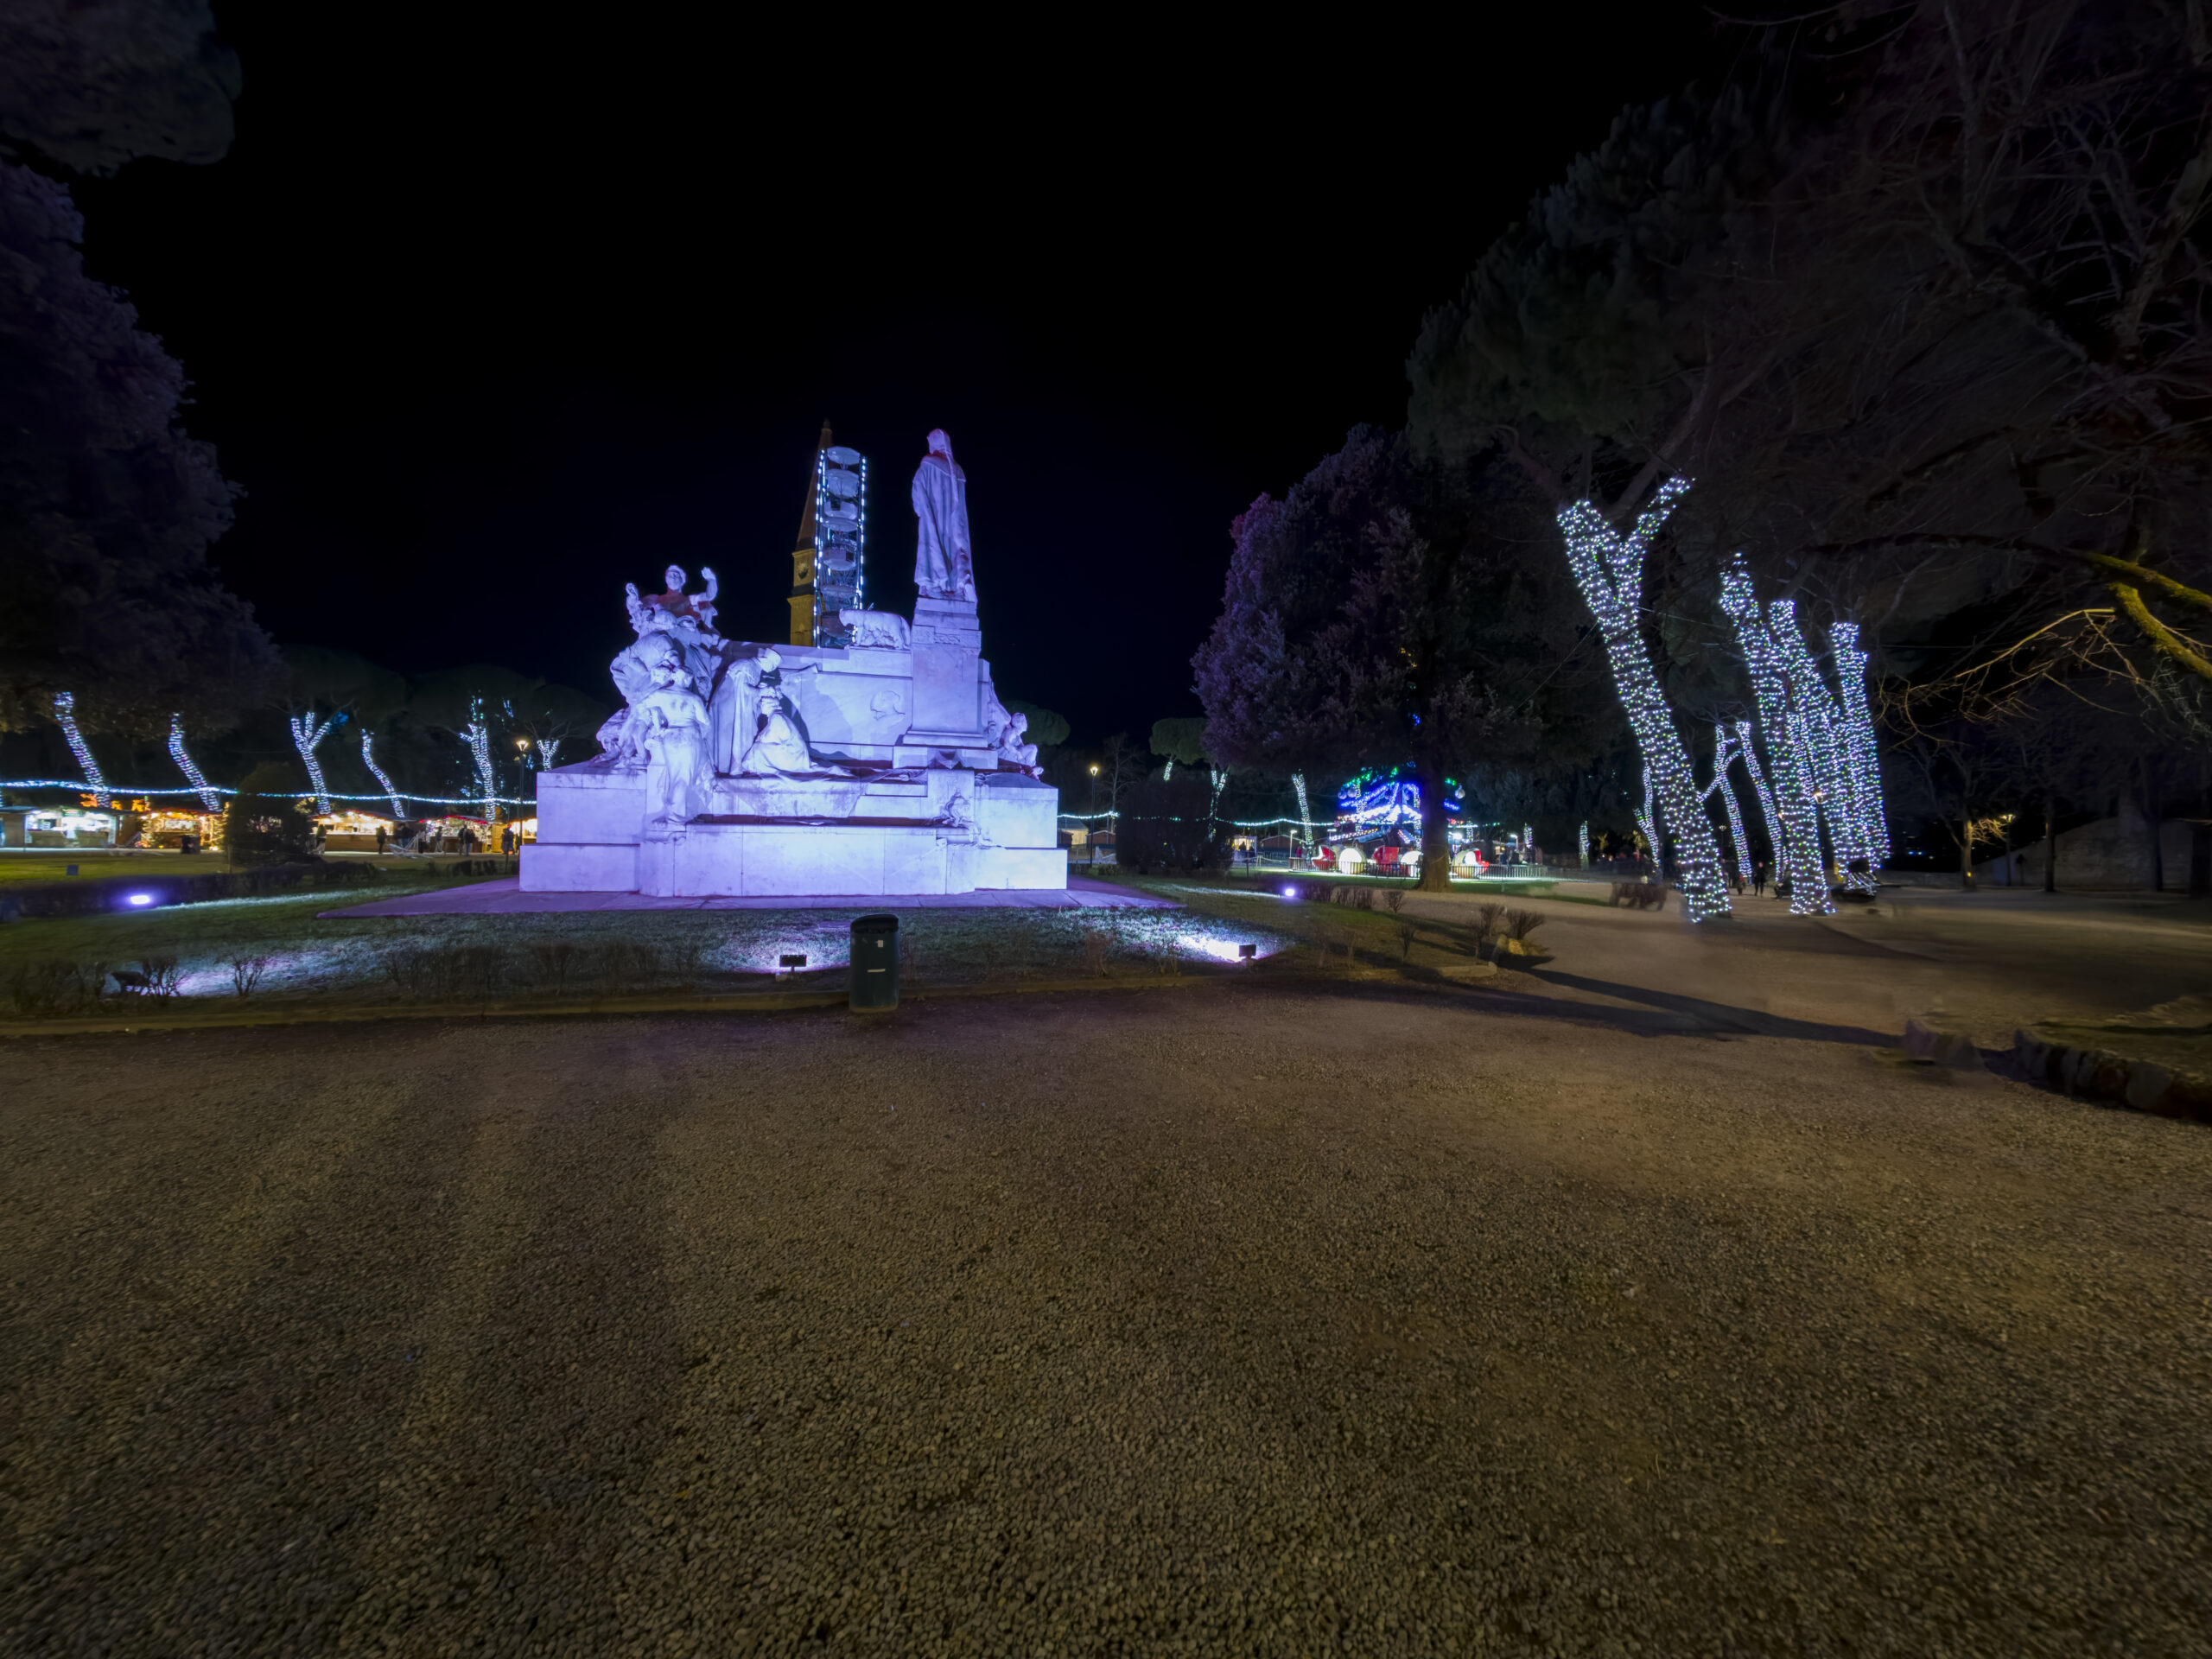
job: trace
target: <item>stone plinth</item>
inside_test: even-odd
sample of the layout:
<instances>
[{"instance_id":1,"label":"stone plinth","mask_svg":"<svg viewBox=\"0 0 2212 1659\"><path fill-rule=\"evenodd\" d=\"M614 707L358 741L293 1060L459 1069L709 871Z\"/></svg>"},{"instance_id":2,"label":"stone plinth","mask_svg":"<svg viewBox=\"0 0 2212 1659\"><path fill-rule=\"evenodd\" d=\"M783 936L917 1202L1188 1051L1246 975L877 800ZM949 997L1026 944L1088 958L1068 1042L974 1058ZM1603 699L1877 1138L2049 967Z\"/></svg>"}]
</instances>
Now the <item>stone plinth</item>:
<instances>
[{"instance_id":1,"label":"stone plinth","mask_svg":"<svg viewBox=\"0 0 2212 1659\"><path fill-rule=\"evenodd\" d=\"M899 745L899 765L927 765L933 755L978 768L996 765L993 735L984 731L980 632L975 601L917 597L912 634L912 722Z\"/></svg>"}]
</instances>

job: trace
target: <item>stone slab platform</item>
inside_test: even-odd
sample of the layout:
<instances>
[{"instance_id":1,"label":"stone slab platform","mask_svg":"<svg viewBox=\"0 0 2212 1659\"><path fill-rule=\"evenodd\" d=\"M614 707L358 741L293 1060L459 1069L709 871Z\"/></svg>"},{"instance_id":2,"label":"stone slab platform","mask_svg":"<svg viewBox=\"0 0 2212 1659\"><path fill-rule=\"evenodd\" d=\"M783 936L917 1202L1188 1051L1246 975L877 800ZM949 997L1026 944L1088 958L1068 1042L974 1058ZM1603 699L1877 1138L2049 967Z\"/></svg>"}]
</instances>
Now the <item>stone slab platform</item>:
<instances>
[{"instance_id":1,"label":"stone slab platform","mask_svg":"<svg viewBox=\"0 0 2212 1659\"><path fill-rule=\"evenodd\" d=\"M857 911L1007 908L1056 909L1179 908L1180 905L1110 884L1071 876L1065 889L987 889L955 894L664 897L631 893L524 892L518 877L503 879L320 912L320 917L352 918L420 916L668 911L849 909Z\"/></svg>"}]
</instances>

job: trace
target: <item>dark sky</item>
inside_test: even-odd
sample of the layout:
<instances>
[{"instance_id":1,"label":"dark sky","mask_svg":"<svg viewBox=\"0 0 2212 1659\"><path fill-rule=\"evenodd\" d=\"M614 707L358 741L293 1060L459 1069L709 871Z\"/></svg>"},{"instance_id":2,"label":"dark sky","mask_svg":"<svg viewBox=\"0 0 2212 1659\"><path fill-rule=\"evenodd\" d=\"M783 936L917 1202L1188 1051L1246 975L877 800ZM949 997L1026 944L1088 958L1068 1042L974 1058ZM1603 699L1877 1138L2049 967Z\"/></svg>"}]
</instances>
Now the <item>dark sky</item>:
<instances>
[{"instance_id":1,"label":"dark sky","mask_svg":"<svg viewBox=\"0 0 2212 1659\"><path fill-rule=\"evenodd\" d=\"M246 74L233 151L207 168L143 162L81 188L92 273L125 289L194 379L189 422L246 493L216 562L281 641L350 647L410 673L490 660L610 696L604 664L627 638L621 583L651 590L668 561L718 570L725 632L782 639L792 540L820 421L871 460L870 595L883 608L911 609L913 525L906 488L930 427L944 425L969 474L985 645L1001 690L1067 713L1081 741L1197 709L1187 664L1218 605L1230 518L1261 492L1281 493L1360 422L1403 421L1403 363L1424 309L1450 296L1479 251L1630 102L1711 73L1719 47L1695 7L1550 8L1524 38L1497 24L1357 35L1357 13L1332 10L1325 27L1201 40L1159 16L1083 29L1008 21L987 41L876 35L864 11L819 12L821 36L575 31L439 7L435 30L371 27L401 14L321 6L217 7Z\"/></svg>"}]
</instances>

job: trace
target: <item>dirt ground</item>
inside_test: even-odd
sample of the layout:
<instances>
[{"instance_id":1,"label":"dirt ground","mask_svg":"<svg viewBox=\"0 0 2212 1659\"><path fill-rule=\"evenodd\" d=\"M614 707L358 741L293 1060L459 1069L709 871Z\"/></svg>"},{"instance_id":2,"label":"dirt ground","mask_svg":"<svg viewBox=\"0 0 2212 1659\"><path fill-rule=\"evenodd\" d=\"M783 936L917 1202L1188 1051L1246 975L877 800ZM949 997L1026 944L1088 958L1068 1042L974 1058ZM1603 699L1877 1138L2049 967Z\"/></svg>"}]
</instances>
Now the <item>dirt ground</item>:
<instances>
[{"instance_id":1,"label":"dirt ground","mask_svg":"<svg viewBox=\"0 0 2212 1659\"><path fill-rule=\"evenodd\" d=\"M1714 947L1595 911L1549 935L1578 978L1634 995L1519 978L1497 989L1228 982L910 1006L874 1024L840 1014L226 1031L18 1040L0 1047L0 1651L127 1654L934 1652L2198 1656L2211 1649L2212 1137L2203 1128L1904 1065L1868 988L1865 939L1777 931L1732 980L1637 963Z\"/></svg>"}]
</instances>

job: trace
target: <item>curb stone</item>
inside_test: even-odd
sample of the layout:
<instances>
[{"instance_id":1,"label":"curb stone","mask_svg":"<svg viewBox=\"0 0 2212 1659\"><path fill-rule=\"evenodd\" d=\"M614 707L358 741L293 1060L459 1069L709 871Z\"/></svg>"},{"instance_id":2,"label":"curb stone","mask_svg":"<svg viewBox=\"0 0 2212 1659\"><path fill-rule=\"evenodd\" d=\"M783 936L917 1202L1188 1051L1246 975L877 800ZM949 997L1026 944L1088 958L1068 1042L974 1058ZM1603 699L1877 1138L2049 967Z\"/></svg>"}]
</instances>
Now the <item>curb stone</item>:
<instances>
[{"instance_id":1,"label":"curb stone","mask_svg":"<svg viewBox=\"0 0 2212 1659\"><path fill-rule=\"evenodd\" d=\"M2212 1123L2212 1079L2196 1073L2179 1072L2150 1060L2133 1059L2106 1050L2081 1047L2054 1041L2025 1029L2018 1029L2014 1037L2014 1054L2032 1077L2067 1094L2153 1115Z\"/></svg>"}]
</instances>

